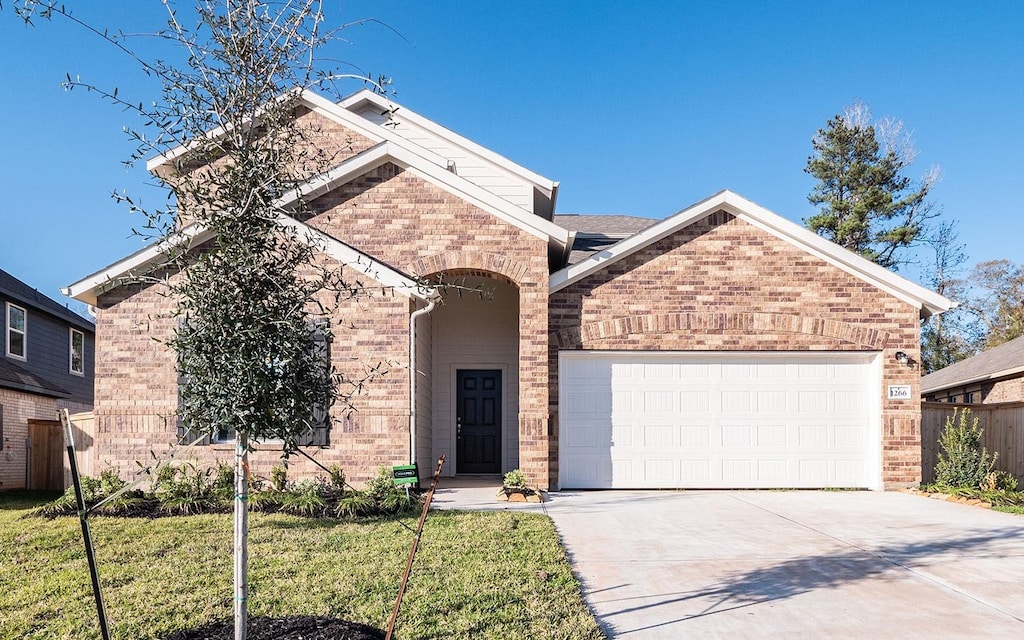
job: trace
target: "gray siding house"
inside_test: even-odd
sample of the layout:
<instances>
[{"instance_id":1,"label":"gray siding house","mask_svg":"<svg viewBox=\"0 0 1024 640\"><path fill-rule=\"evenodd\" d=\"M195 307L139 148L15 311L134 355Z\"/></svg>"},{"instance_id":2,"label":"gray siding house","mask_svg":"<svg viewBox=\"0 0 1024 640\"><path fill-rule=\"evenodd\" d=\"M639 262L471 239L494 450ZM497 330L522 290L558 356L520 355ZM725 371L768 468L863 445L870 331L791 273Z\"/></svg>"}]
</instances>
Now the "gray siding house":
<instances>
[{"instance_id":1,"label":"gray siding house","mask_svg":"<svg viewBox=\"0 0 1024 640\"><path fill-rule=\"evenodd\" d=\"M73 412L91 410L93 405L93 386L95 366L95 329L94 324L4 271L0 270L0 364L0 491L30 486L31 444L29 437L29 420L54 420L58 409L67 408Z\"/></svg>"}]
</instances>

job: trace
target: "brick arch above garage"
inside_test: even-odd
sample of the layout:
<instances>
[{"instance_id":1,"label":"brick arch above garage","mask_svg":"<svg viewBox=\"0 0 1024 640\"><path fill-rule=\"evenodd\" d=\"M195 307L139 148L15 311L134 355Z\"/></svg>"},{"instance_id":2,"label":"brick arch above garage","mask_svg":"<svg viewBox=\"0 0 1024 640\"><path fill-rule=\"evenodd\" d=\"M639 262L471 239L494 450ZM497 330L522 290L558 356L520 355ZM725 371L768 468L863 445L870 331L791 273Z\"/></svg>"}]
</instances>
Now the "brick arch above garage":
<instances>
[{"instance_id":1,"label":"brick arch above garage","mask_svg":"<svg viewBox=\"0 0 1024 640\"><path fill-rule=\"evenodd\" d=\"M834 320L797 315L731 311L727 312L697 312L646 314L615 318L562 329L551 334L553 346L559 349L574 349L583 347L618 348L628 342L647 343L644 348L684 349L715 348L737 350L771 348L775 350L814 349L854 349L877 350L885 349L893 339L887 332ZM650 337L660 345L651 344ZM719 336L710 341L709 336Z\"/></svg>"}]
</instances>

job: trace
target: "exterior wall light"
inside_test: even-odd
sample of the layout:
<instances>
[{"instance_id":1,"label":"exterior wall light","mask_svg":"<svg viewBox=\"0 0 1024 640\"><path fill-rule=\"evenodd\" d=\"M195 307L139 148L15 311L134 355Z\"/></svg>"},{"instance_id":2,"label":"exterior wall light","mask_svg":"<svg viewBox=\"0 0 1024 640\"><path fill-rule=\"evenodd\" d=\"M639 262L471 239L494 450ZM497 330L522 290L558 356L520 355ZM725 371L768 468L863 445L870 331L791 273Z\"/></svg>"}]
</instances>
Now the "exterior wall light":
<instances>
[{"instance_id":1,"label":"exterior wall light","mask_svg":"<svg viewBox=\"0 0 1024 640\"><path fill-rule=\"evenodd\" d=\"M901 351L897 351L895 354L895 358L898 363L902 365L907 365L909 361L909 357L905 352Z\"/></svg>"}]
</instances>

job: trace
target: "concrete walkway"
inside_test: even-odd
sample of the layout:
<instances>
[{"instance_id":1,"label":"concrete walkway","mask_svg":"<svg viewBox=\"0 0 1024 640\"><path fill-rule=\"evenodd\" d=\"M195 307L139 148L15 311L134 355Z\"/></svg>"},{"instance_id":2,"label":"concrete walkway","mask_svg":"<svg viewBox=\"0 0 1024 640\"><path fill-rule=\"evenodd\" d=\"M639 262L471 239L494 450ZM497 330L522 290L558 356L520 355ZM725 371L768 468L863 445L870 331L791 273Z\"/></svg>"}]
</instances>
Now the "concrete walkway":
<instances>
[{"instance_id":1,"label":"concrete walkway","mask_svg":"<svg viewBox=\"0 0 1024 640\"><path fill-rule=\"evenodd\" d=\"M559 492L541 507L492 502L499 480L487 487L439 489L436 499L441 508L505 508L546 512L555 522L590 605L610 637L654 638L1024 638L1024 518L902 493L781 491L743 492L723 491L661 492L639 491Z\"/></svg>"}]
</instances>

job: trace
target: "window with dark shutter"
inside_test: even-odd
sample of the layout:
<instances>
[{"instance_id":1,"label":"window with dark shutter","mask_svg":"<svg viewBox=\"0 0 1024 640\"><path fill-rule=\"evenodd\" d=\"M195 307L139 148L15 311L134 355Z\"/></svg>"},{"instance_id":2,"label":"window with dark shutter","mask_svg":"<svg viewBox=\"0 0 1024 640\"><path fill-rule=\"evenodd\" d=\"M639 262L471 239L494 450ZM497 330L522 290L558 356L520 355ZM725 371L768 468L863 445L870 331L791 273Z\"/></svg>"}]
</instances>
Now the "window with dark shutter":
<instances>
[{"instance_id":1,"label":"window with dark shutter","mask_svg":"<svg viewBox=\"0 0 1024 640\"><path fill-rule=\"evenodd\" d=\"M299 446L328 446L330 442L329 436L331 424L329 413L326 407L316 406L314 410L315 425L310 431L297 439ZM314 337L314 348L323 367L330 368L330 342L328 338L329 320L325 319L317 319L309 325ZM197 445L208 445L212 442L219 443L234 443L236 435L234 430L218 430L212 439L207 435ZM198 432L187 428L179 417L178 422L178 441L188 445L199 436ZM179 391L182 387L182 380L179 375L178 384ZM179 406L181 398L179 392Z\"/></svg>"},{"instance_id":2,"label":"window with dark shutter","mask_svg":"<svg viewBox=\"0 0 1024 640\"><path fill-rule=\"evenodd\" d=\"M302 446L328 446L331 423L328 408L320 406L314 406L314 412L315 424L311 431L298 439L298 444ZM311 323L311 328L314 338L314 348L324 369L330 369L330 342L328 338L329 320L325 319L317 319Z\"/></svg>"}]
</instances>

